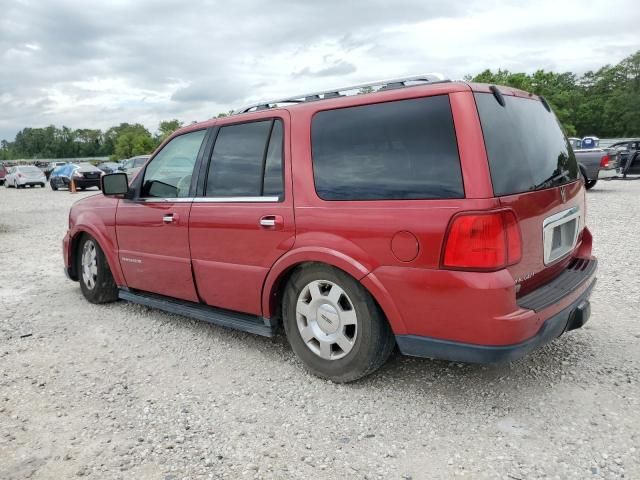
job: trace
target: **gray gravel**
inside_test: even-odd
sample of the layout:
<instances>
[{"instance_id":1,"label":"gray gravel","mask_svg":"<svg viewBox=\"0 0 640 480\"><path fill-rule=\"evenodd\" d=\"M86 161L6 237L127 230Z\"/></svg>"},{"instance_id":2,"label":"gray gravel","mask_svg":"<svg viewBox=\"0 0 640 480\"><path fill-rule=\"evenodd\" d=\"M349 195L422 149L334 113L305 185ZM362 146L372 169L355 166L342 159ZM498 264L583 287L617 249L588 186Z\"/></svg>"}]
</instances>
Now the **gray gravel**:
<instances>
[{"instance_id":1,"label":"gray gravel","mask_svg":"<svg viewBox=\"0 0 640 480\"><path fill-rule=\"evenodd\" d=\"M498 366L479 366L406 358L396 355L380 372L352 385L335 385L306 374L283 338L264 339L121 302L103 307L85 302L76 283L64 279L60 249L70 203L88 193L71 194L48 190L0 190L0 479L79 477L156 479L211 478L508 478L640 478L640 280L638 276L640 203L640 181L613 181L599 184L588 196L588 223L593 231L601 267L589 324L520 361Z\"/></svg>"}]
</instances>

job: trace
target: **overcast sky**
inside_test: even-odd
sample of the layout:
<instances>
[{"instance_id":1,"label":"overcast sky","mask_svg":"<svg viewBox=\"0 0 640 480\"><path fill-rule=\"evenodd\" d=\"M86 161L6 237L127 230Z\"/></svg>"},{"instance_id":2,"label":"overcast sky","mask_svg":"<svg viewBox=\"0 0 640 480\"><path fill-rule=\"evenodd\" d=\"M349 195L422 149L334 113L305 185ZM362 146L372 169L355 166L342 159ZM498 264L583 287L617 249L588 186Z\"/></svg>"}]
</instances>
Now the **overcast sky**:
<instances>
[{"instance_id":1,"label":"overcast sky","mask_svg":"<svg viewBox=\"0 0 640 480\"><path fill-rule=\"evenodd\" d=\"M203 120L252 100L329 88L362 81L438 71L455 80L488 68L531 72L541 69L582 73L622 59L640 48L640 11L635 0L530 1L344 0L301 1L287 0L251 1L153 0L106 1L0 0L0 139L13 140L16 132L26 126L66 125L73 128L104 128L124 122L140 122L155 132L159 120L177 118L186 123Z\"/></svg>"}]
</instances>

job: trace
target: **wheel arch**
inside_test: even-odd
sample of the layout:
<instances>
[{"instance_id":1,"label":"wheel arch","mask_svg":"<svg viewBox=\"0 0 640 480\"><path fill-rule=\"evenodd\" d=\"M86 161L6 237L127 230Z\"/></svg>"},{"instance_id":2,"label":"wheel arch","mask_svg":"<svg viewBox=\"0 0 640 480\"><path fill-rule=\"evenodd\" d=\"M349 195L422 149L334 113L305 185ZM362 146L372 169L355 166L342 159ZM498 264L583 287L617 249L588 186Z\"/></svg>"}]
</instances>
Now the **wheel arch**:
<instances>
[{"instance_id":1,"label":"wheel arch","mask_svg":"<svg viewBox=\"0 0 640 480\"><path fill-rule=\"evenodd\" d=\"M81 241L84 236L89 236L95 240L103 252L112 274L116 285L125 285L124 279L121 270L120 265L117 258L115 244L97 230L95 230L84 225L77 228L72 237L70 244L70 255L69 259L70 265L70 275L73 280L78 280L78 267L77 263L78 251Z\"/></svg>"},{"instance_id":2,"label":"wheel arch","mask_svg":"<svg viewBox=\"0 0 640 480\"><path fill-rule=\"evenodd\" d=\"M291 252L280 258L269 272L263 286L262 297L262 306L263 316L281 322L281 307L284 289L293 272L305 266L317 264L328 265L344 272L360 283L371 295L383 313L394 333L400 333L406 330L400 314L388 292L368 268L356 260L338 252L327 249L299 249L303 251Z\"/></svg>"}]
</instances>

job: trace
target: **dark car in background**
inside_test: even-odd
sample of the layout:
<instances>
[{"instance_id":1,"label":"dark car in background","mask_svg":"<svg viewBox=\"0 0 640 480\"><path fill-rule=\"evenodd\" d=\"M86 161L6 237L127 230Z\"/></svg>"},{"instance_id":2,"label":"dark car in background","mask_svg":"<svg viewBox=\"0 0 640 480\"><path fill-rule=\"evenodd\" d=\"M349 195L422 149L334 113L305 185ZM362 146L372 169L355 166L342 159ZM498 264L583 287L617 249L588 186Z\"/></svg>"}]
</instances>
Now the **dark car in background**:
<instances>
[{"instance_id":1,"label":"dark car in background","mask_svg":"<svg viewBox=\"0 0 640 480\"><path fill-rule=\"evenodd\" d=\"M53 170L58 167L63 166L67 164L67 162L63 161L53 161L51 162L46 163L44 167L42 167L38 166L43 170L45 174L47 179L49 179Z\"/></svg>"},{"instance_id":2,"label":"dark car in background","mask_svg":"<svg viewBox=\"0 0 640 480\"><path fill-rule=\"evenodd\" d=\"M70 188L71 180L74 181L76 188L83 190L93 187L100 188L100 179L104 172L98 168L88 163L82 163L78 165L74 164L66 164L53 170L50 176L49 181L50 185L53 190L57 190L60 188Z\"/></svg>"},{"instance_id":3,"label":"dark car in background","mask_svg":"<svg viewBox=\"0 0 640 480\"><path fill-rule=\"evenodd\" d=\"M640 175L640 138L634 138L632 139L626 139L615 143L610 146L610 148L618 152L620 157L619 168L620 173L623 175L623 178L630 174L635 175Z\"/></svg>"},{"instance_id":4,"label":"dark car in background","mask_svg":"<svg viewBox=\"0 0 640 480\"><path fill-rule=\"evenodd\" d=\"M122 167L122 164L118 162L104 162L97 165L97 167L105 173L107 174L116 172L121 171Z\"/></svg>"}]
</instances>

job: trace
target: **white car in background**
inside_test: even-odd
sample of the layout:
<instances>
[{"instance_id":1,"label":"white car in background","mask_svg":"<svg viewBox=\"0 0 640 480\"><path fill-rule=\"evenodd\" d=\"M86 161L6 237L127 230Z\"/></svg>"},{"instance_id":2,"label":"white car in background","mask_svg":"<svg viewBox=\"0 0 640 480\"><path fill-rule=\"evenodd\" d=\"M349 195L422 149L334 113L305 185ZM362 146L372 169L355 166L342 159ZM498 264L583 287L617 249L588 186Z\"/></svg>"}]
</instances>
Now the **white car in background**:
<instances>
[{"instance_id":1,"label":"white car in background","mask_svg":"<svg viewBox=\"0 0 640 480\"><path fill-rule=\"evenodd\" d=\"M26 166L17 166L9 168L8 172L5 178L5 187L23 188L27 186L37 186L44 187L47 181L44 172L34 165L28 165Z\"/></svg>"}]
</instances>

